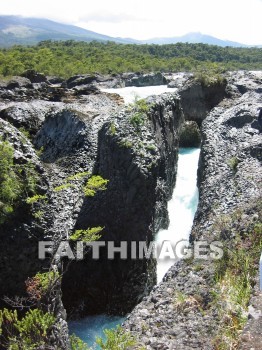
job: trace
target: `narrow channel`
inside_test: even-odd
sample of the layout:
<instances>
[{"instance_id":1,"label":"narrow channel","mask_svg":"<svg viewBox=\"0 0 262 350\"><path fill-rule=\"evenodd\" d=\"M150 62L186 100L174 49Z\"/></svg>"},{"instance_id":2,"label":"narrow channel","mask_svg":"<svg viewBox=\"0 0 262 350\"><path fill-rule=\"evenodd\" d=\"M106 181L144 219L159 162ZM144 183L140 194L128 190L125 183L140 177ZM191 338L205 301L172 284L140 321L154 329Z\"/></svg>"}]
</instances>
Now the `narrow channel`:
<instances>
[{"instance_id":1,"label":"narrow channel","mask_svg":"<svg viewBox=\"0 0 262 350\"><path fill-rule=\"evenodd\" d=\"M167 230L162 230L156 235L155 240L158 245L165 240L170 241L174 245L182 239L188 240L198 202L198 191L196 183L197 179L197 172L199 153L199 148L180 148L179 152L176 185L174 189L172 198L168 203L168 209L170 224ZM85 342L94 349L101 349L95 343L96 337L106 338L103 333L105 329L111 329L122 323L125 318L121 317L102 314L102 315L89 316L83 319L69 322L69 326L70 334L74 333ZM123 97L126 103L132 102L136 96L143 98L153 94L159 94L177 89L169 89L165 86L150 86L152 87L140 88L103 89L102 91L118 93ZM165 274L175 261L170 259L157 260L157 281L160 282Z\"/></svg>"},{"instance_id":2,"label":"narrow channel","mask_svg":"<svg viewBox=\"0 0 262 350\"><path fill-rule=\"evenodd\" d=\"M169 226L167 230L160 230L156 236L155 240L157 244L161 245L165 241L171 242L173 248L175 247L177 242L184 240L188 240L190 233L195 213L197 208L198 202L197 173L198 163L200 148L180 148L179 152L176 183L171 200L168 203L168 210L170 222ZM162 280L165 274L168 270L176 261L168 258L163 260L158 259L157 264L157 278L158 284Z\"/></svg>"}]
</instances>

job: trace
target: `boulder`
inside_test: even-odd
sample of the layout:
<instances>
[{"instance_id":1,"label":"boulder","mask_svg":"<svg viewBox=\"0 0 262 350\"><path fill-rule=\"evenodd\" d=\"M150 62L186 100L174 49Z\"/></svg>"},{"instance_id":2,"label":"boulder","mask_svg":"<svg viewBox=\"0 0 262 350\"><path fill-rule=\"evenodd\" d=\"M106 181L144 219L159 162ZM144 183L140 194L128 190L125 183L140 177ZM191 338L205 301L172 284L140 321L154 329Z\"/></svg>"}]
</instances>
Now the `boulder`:
<instances>
[{"instance_id":1,"label":"boulder","mask_svg":"<svg viewBox=\"0 0 262 350\"><path fill-rule=\"evenodd\" d=\"M33 88L33 87L30 80L28 78L16 76L17 77L14 77L10 80L7 82L6 87L8 90L12 90L16 88L18 89L21 88Z\"/></svg>"},{"instance_id":2,"label":"boulder","mask_svg":"<svg viewBox=\"0 0 262 350\"><path fill-rule=\"evenodd\" d=\"M44 74L36 72L35 70L31 70L31 69L26 71L20 76L27 78L32 82L30 83L39 83L46 82L47 80L46 76Z\"/></svg>"},{"instance_id":3,"label":"boulder","mask_svg":"<svg viewBox=\"0 0 262 350\"><path fill-rule=\"evenodd\" d=\"M140 74L129 73L128 75L122 75L123 80L126 87L131 86L141 87L148 86L166 85L167 81L163 74L160 73Z\"/></svg>"},{"instance_id":4,"label":"boulder","mask_svg":"<svg viewBox=\"0 0 262 350\"><path fill-rule=\"evenodd\" d=\"M77 75L70 78L65 82L65 86L70 89L74 87L83 85L87 85L91 84L96 81L96 77L97 76L88 74L86 75Z\"/></svg>"}]
</instances>

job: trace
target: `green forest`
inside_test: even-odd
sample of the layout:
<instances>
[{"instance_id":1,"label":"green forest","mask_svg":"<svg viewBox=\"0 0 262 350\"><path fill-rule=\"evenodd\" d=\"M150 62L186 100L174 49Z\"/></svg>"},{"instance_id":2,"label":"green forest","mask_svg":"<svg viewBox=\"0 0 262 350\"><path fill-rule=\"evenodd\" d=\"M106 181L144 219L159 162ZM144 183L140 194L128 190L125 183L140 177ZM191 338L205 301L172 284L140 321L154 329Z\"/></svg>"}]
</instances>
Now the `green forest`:
<instances>
[{"instance_id":1,"label":"green forest","mask_svg":"<svg viewBox=\"0 0 262 350\"><path fill-rule=\"evenodd\" d=\"M53 75L65 78L77 74L99 73L102 74L116 74L126 72L163 72L196 71L203 68L217 68L220 70L262 70L262 48L245 48L223 47L213 45L181 43L164 45L148 44L143 45L131 44L119 44L112 42L107 42L103 43L94 41L90 43L71 41L44 41L35 46L14 46L10 48L4 48L0 49L0 75L3 77L18 75L29 69L33 69L46 75Z\"/></svg>"}]
</instances>

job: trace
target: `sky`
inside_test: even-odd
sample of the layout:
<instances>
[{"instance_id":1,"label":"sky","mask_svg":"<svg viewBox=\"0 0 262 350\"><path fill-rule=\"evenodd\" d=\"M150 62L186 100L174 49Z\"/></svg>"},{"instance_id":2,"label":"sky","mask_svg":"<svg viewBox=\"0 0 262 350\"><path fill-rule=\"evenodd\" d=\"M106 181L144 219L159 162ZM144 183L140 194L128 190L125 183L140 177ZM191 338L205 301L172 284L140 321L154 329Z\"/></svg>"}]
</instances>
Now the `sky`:
<instances>
[{"instance_id":1,"label":"sky","mask_svg":"<svg viewBox=\"0 0 262 350\"><path fill-rule=\"evenodd\" d=\"M27 17L36 17L52 19L59 22L72 24L103 34L115 37L121 37L139 39L146 39L158 37L169 37L180 36L190 32L198 32L214 36L220 39L229 40L251 45L262 45L262 0L163 0L159 1L149 0L76 0L72 1L48 0L1 0L0 9L0 15L21 15Z\"/></svg>"}]
</instances>

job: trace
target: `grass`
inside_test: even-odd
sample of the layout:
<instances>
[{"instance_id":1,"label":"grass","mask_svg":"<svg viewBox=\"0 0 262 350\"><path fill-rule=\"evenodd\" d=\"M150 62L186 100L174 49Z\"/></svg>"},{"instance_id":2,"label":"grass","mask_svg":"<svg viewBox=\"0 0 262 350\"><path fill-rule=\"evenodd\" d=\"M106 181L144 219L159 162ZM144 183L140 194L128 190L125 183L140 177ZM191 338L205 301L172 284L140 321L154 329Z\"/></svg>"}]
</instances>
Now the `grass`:
<instances>
[{"instance_id":1,"label":"grass","mask_svg":"<svg viewBox=\"0 0 262 350\"><path fill-rule=\"evenodd\" d=\"M243 234L238 234L235 238L228 241L228 246L222 259L216 262L215 277L215 285L213 289L214 307L217 309L219 317L219 326L214 341L214 346L216 350L229 350L237 348L239 336L247 320L246 312L258 272L259 260L262 248L262 223L256 223L251 231Z\"/></svg>"}]
</instances>

